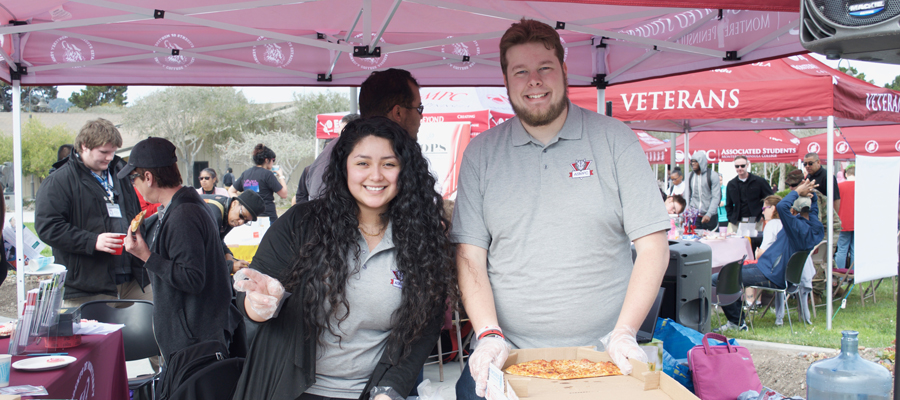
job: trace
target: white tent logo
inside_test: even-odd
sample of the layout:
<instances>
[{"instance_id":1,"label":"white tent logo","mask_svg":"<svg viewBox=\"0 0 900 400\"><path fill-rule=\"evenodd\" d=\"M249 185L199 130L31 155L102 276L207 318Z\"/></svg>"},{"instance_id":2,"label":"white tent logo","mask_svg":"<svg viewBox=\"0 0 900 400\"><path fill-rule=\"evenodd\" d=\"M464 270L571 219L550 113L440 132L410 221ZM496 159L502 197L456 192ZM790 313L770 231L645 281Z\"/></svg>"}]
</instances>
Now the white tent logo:
<instances>
[{"instance_id":1,"label":"white tent logo","mask_svg":"<svg viewBox=\"0 0 900 400\"><path fill-rule=\"evenodd\" d=\"M94 60L95 53L92 45L88 40L73 38L66 36L62 36L53 42L51 46L50 53L51 58L54 63L74 63Z\"/></svg>"},{"instance_id":2,"label":"white tent logo","mask_svg":"<svg viewBox=\"0 0 900 400\"><path fill-rule=\"evenodd\" d=\"M452 54L458 56L467 56L474 57L480 55L480 47L476 41L469 42L448 44L441 47L441 52ZM475 61L470 61L464 62L449 63L448 66L459 71L467 70L475 65ZM448 36L448 38L452 38L454 36Z\"/></svg>"},{"instance_id":3,"label":"white tent logo","mask_svg":"<svg viewBox=\"0 0 900 400\"><path fill-rule=\"evenodd\" d=\"M874 153L878 151L879 145L877 141L873 140L869 140L865 145L865 150L869 153Z\"/></svg>"},{"instance_id":4,"label":"white tent logo","mask_svg":"<svg viewBox=\"0 0 900 400\"><path fill-rule=\"evenodd\" d=\"M818 143L814 142L812 142L808 145L807 150L807 152L810 153L817 153L820 151L820 147Z\"/></svg>"},{"instance_id":5,"label":"white tent logo","mask_svg":"<svg viewBox=\"0 0 900 400\"><path fill-rule=\"evenodd\" d=\"M162 37L156 42L155 46L170 49L169 55L165 57L156 57L155 62L168 70L176 71L185 69L194 63L195 58L186 56L181 54L177 55L172 54L171 50L181 50L194 48L194 44L189 39L183 35L177 34L169 34Z\"/></svg>"},{"instance_id":6,"label":"white tent logo","mask_svg":"<svg viewBox=\"0 0 900 400\"><path fill-rule=\"evenodd\" d=\"M252 51L252 57L257 64L270 66L279 68L283 68L290 64L293 59L295 51L291 42L286 42L282 43L267 43L261 46L253 46ZM262 41L267 39L261 35L256 41ZM258 51L258 47L263 47L262 51Z\"/></svg>"},{"instance_id":7,"label":"white tent logo","mask_svg":"<svg viewBox=\"0 0 900 400\"><path fill-rule=\"evenodd\" d=\"M899 140L895 143L894 147L897 152L900 152L900 140Z\"/></svg>"},{"instance_id":8,"label":"white tent logo","mask_svg":"<svg viewBox=\"0 0 900 400\"><path fill-rule=\"evenodd\" d=\"M850 148L849 144L845 141L841 141L835 145L835 149L838 153L843 154L847 153L850 149Z\"/></svg>"},{"instance_id":9,"label":"white tent logo","mask_svg":"<svg viewBox=\"0 0 900 400\"><path fill-rule=\"evenodd\" d=\"M384 52L381 57L375 58L360 58L354 57L352 53L349 53L350 60L357 66L365 70L372 70L380 68L386 61L389 55ZM361 41L362 33L354 35L354 39L357 39L357 42L349 42L355 45L361 45ZM385 42L383 38L381 38L378 44L384 44ZM374 38L375 33L371 34ZM370 44L370 52L372 46Z\"/></svg>"}]
</instances>

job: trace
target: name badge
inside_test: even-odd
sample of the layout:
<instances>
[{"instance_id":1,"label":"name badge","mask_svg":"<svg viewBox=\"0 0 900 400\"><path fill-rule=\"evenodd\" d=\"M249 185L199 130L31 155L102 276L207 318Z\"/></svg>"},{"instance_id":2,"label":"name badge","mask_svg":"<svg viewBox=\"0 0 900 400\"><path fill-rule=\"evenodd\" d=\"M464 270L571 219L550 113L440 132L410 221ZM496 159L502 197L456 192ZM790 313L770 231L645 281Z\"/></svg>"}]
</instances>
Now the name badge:
<instances>
[{"instance_id":1,"label":"name badge","mask_svg":"<svg viewBox=\"0 0 900 400\"><path fill-rule=\"evenodd\" d=\"M110 203L106 203L106 205L108 212L109 217L114 218L122 218L121 210L119 205L118 204Z\"/></svg>"}]
</instances>

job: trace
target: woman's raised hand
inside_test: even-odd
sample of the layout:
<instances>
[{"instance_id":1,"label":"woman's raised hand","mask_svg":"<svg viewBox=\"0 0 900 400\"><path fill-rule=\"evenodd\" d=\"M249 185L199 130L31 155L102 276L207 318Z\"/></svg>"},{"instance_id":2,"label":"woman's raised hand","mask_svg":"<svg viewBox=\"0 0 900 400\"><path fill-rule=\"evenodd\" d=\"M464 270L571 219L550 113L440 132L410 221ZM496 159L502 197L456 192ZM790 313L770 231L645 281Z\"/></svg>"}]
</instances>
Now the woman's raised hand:
<instances>
[{"instance_id":1,"label":"woman's raised hand","mask_svg":"<svg viewBox=\"0 0 900 400\"><path fill-rule=\"evenodd\" d=\"M277 309L278 304L284 295L284 288L279 281L254 269L244 268L234 274L234 288L238 291L247 293L245 302L249 307L261 317L266 320L271 319Z\"/></svg>"}]
</instances>

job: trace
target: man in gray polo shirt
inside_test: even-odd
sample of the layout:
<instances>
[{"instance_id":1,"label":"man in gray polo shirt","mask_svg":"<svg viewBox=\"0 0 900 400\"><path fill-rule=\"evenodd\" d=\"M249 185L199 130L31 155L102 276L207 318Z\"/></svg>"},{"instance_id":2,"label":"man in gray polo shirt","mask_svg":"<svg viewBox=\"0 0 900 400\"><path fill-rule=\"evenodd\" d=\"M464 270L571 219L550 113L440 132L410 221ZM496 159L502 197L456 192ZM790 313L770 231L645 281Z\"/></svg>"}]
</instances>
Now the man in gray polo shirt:
<instances>
[{"instance_id":1,"label":"man in gray polo shirt","mask_svg":"<svg viewBox=\"0 0 900 400\"><path fill-rule=\"evenodd\" d=\"M603 345L625 374L632 370L627 358L646 359L633 337L656 297L669 257L665 231L670 225L654 176L632 131L619 121L579 108L568 101L566 93L566 69L559 37L553 28L537 21L523 20L507 30L500 43L501 63L508 93L517 117L476 137L465 150L450 238L458 244L459 285L466 310L478 334L479 339L466 370L457 384L457 400L483 397L489 363L502 367L510 347L521 348ZM629 242L634 241L638 259L632 264Z\"/></svg>"}]
</instances>

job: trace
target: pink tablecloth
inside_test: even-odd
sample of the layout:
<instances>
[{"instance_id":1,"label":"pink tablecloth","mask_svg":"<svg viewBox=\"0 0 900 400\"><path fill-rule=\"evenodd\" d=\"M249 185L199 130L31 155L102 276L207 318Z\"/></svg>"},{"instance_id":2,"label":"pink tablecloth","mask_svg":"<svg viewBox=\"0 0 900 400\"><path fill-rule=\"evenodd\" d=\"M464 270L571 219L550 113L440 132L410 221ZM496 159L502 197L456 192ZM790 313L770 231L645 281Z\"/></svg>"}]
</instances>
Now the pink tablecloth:
<instances>
[{"instance_id":1,"label":"pink tablecloth","mask_svg":"<svg viewBox=\"0 0 900 400\"><path fill-rule=\"evenodd\" d=\"M25 385L43 385L47 390L49 395L23 398L46 399L58 399L125 400L129 398L128 384L122 335L121 330L107 335L87 335L82 337L82 343L79 347L61 350L78 359L73 363L60 369L38 372L25 372L11 369L10 386ZM10 339L2 339L0 343L0 351L6 354ZM12 362L27 358L26 356L12 356Z\"/></svg>"},{"instance_id":2,"label":"pink tablecloth","mask_svg":"<svg viewBox=\"0 0 900 400\"><path fill-rule=\"evenodd\" d=\"M701 239L700 242L711 247L711 259L712 272L715 273L719 271L721 267L729 263L740 259L745 256L748 261L754 259L751 245L749 239L742 237L730 237L721 239Z\"/></svg>"}]
</instances>

